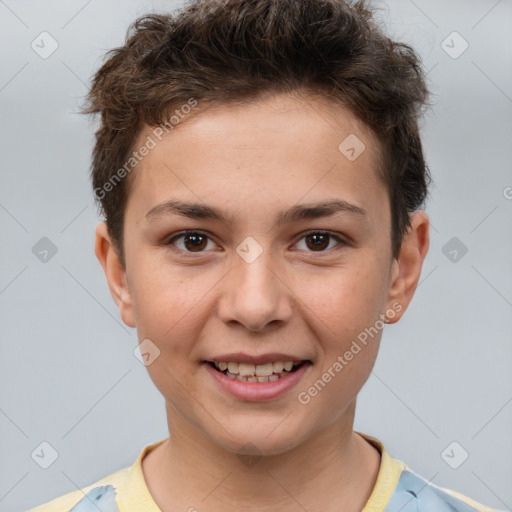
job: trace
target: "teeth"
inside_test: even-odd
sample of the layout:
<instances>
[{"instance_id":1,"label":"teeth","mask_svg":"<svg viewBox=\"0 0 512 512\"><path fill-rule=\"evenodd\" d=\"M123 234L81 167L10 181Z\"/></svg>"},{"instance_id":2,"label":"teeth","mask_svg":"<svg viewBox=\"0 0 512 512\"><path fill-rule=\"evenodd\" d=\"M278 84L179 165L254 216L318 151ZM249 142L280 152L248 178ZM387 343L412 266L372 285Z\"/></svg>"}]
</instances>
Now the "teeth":
<instances>
[{"instance_id":1,"label":"teeth","mask_svg":"<svg viewBox=\"0 0 512 512\"><path fill-rule=\"evenodd\" d=\"M257 365L255 369L256 375L259 377L267 377L273 374L274 372L274 367L273 363L269 363L267 364L261 365Z\"/></svg>"},{"instance_id":2,"label":"teeth","mask_svg":"<svg viewBox=\"0 0 512 512\"><path fill-rule=\"evenodd\" d=\"M230 373L234 374L238 374L238 363L234 362L231 362L227 363L227 368Z\"/></svg>"},{"instance_id":3,"label":"teeth","mask_svg":"<svg viewBox=\"0 0 512 512\"><path fill-rule=\"evenodd\" d=\"M272 363L268 363L260 365L232 362L216 362L215 365L222 373L226 370L230 374L242 377L270 377L274 374L280 374L284 372L290 372L294 365L300 364L300 361L288 361L286 362L279 361Z\"/></svg>"},{"instance_id":4,"label":"teeth","mask_svg":"<svg viewBox=\"0 0 512 512\"><path fill-rule=\"evenodd\" d=\"M280 373L283 371L284 367L284 363L280 361L279 362L273 363L274 371L276 373Z\"/></svg>"},{"instance_id":5,"label":"teeth","mask_svg":"<svg viewBox=\"0 0 512 512\"><path fill-rule=\"evenodd\" d=\"M238 370L238 374L241 376L254 376L255 374L255 365L251 364L247 364L241 363L237 366L239 366Z\"/></svg>"},{"instance_id":6,"label":"teeth","mask_svg":"<svg viewBox=\"0 0 512 512\"><path fill-rule=\"evenodd\" d=\"M231 374L230 372L226 372L225 375L233 380L237 380L247 382L273 382L285 376L291 372L284 371L278 375L277 374L273 374L269 376L254 376L244 377L240 375L236 374Z\"/></svg>"}]
</instances>

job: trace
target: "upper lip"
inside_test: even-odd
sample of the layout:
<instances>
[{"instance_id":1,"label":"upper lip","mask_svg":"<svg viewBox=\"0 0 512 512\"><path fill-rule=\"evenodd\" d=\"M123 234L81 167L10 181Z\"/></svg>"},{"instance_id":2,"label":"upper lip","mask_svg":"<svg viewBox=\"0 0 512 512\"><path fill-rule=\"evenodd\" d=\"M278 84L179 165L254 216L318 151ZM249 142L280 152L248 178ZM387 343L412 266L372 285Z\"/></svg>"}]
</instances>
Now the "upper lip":
<instances>
[{"instance_id":1,"label":"upper lip","mask_svg":"<svg viewBox=\"0 0 512 512\"><path fill-rule=\"evenodd\" d=\"M285 362L292 361L310 361L302 357L288 354L278 353L270 353L259 355L252 355L245 353L239 352L237 353L230 353L212 357L206 360L209 362L234 362L258 365L276 362L279 361Z\"/></svg>"}]
</instances>

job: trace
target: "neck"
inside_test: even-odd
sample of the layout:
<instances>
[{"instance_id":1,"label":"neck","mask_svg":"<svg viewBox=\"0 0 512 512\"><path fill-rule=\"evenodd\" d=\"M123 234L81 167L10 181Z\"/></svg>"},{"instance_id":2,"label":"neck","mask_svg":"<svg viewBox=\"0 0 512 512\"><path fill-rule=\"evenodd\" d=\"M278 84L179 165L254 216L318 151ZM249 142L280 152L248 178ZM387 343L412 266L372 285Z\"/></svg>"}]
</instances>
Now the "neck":
<instances>
[{"instance_id":1,"label":"neck","mask_svg":"<svg viewBox=\"0 0 512 512\"><path fill-rule=\"evenodd\" d=\"M241 509L262 512L291 507L305 509L311 512L336 510L361 511L370 495L375 483L380 465L380 454L375 448L352 430L355 404L346 411L345 416L338 419L325 430L282 454L249 458L226 450L186 422L168 405L167 410L171 436L142 460L143 471L149 490L158 506L164 511L176 509L234 512Z\"/></svg>"}]
</instances>

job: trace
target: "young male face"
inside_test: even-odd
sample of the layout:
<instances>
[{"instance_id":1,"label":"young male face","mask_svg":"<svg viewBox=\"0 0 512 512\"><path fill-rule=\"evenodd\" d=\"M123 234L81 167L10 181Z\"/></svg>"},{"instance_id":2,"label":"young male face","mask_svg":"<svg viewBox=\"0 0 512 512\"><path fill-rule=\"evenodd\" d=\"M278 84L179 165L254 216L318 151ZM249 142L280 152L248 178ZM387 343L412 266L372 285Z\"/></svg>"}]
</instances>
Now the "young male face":
<instances>
[{"instance_id":1,"label":"young male face","mask_svg":"<svg viewBox=\"0 0 512 512\"><path fill-rule=\"evenodd\" d=\"M417 211L398 262L391 256L391 218L388 194L377 174L377 144L373 134L348 111L313 98L280 95L241 106L216 106L186 120L153 148L137 167L125 213L124 240L126 271L120 265L103 222L97 227L96 251L125 324L137 328L139 341L150 339L161 353L148 367L150 376L166 400L172 438L173 431L236 452L250 442L261 454L281 454L331 427L351 432L357 393L368 378L377 355L384 315L393 323L401 317L413 295L428 247L428 217ZM235 394L221 385L237 383L215 371L206 361L241 361L244 355L258 357L270 354L271 361L308 361L297 375L286 376L294 385L277 394L274 383L238 383L241 392ZM191 218L160 208L158 215L149 213L169 201L200 204L222 212L231 220L224 222L214 218ZM301 206L340 201L346 206L334 214L316 218L281 218L279 214ZM338 147L352 133L366 146L355 160L362 146ZM305 231L329 231L333 237L307 238ZM171 239L185 230L195 231L195 237ZM149 127L140 136L141 145L152 132ZM315 391L310 389L319 380L325 383Z\"/></svg>"}]
</instances>

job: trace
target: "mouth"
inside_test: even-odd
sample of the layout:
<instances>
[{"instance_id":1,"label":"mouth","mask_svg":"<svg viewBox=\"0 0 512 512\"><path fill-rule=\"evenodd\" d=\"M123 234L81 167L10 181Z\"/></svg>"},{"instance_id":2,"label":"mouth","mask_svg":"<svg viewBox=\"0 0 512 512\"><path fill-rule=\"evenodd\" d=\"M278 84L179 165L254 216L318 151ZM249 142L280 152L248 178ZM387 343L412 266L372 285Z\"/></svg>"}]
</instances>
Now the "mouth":
<instances>
[{"instance_id":1,"label":"mouth","mask_svg":"<svg viewBox=\"0 0 512 512\"><path fill-rule=\"evenodd\" d=\"M286 399L287 396L291 398L290 392L300 384L310 372L313 362L309 360L301 360L295 355L274 353L256 356L245 353L230 353L202 362L207 374L217 390L244 402L263 402L271 400Z\"/></svg>"},{"instance_id":2,"label":"mouth","mask_svg":"<svg viewBox=\"0 0 512 512\"><path fill-rule=\"evenodd\" d=\"M256 364L241 363L229 361L204 361L216 371L233 380L254 383L261 383L274 382L287 376L312 363L308 359L301 361L279 361L262 364Z\"/></svg>"}]
</instances>

